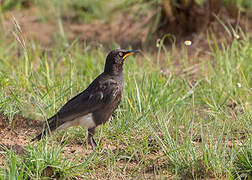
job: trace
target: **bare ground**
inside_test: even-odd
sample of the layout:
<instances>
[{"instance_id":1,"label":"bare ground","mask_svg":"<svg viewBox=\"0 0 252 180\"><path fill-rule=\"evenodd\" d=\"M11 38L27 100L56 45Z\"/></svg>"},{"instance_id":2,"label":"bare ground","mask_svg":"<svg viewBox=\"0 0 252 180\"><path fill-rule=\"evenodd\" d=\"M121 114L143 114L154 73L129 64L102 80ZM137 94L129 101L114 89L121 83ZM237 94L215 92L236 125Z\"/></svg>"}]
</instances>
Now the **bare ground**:
<instances>
[{"instance_id":1,"label":"bare ground","mask_svg":"<svg viewBox=\"0 0 252 180\"><path fill-rule=\"evenodd\" d=\"M40 43L40 45L47 47L53 44L55 40L55 35L60 36L65 36L70 41L78 37L82 41L84 41L90 44L99 43L107 45L114 41L122 47L126 47L130 46L135 48L138 47L146 47L145 42L146 44L150 24L152 19L155 15L156 11L150 12L148 16L142 18L136 21L130 13L126 13L118 14L117 18L110 22L106 23L100 21L96 21L93 23L81 23L77 21L70 20L72 15L62 15L61 19L64 32L59 33L61 31L57 18L52 18L45 21L43 20L39 11L36 7L32 6L32 7L21 11L13 10L4 14L2 21L0 19L0 25L6 34L13 35L10 33L14 30L13 22L13 18L15 18L19 24L24 34L27 39L34 40ZM197 29L201 29L185 36L180 36L180 34L174 34L178 43L178 41L191 40L195 44L190 53L194 54L200 50L204 50L208 49L208 41L206 32L210 29L211 31L215 33L216 38L220 43L225 39L230 38L227 31L225 29L217 19L207 22L198 25ZM224 9L220 11L218 16L228 28L233 28L235 29L240 26L247 30L249 37L252 37L252 18L239 18L241 17L231 18L226 10ZM164 37L162 36L168 33L169 28L164 27L159 33L151 34L151 41L148 43L149 49L156 49L156 39ZM12 38L5 38L8 43L13 40ZM58 31L58 34L54 33Z\"/></svg>"},{"instance_id":2,"label":"bare ground","mask_svg":"<svg viewBox=\"0 0 252 180\"><path fill-rule=\"evenodd\" d=\"M25 148L29 143L30 138L31 140L32 135L34 135L37 130L41 129L42 126L40 122L33 120L24 118L20 116L15 116L14 119L14 124L10 128L8 121L4 116L0 114L0 151L5 149L4 148L15 150L14 151L18 154L24 154L25 152ZM0 166L2 166L4 162L3 163L4 158L0 158Z\"/></svg>"},{"instance_id":3,"label":"bare ground","mask_svg":"<svg viewBox=\"0 0 252 180\"><path fill-rule=\"evenodd\" d=\"M104 44L108 43L115 42L123 46L129 45L133 46L137 46L145 41L148 29L146 27L149 21L153 15L153 13L148 16L143 18L139 23L135 23L133 19L129 15L125 14L121 14L117 19L117 20L110 23L104 23L97 21L93 23L81 23L73 21L68 21L69 18L61 17L64 31L64 36L70 40L76 39L74 38L79 37L80 40L92 43L100 43ZM15 18L19 24L25 36L29 39L34 40L38 42L42 45L47 46L53 44L55 32L59 32L59 28L58 23L55 18L47 20L46 22L43 22L36 7L32 7L21 11L14 10L9 12L4 15L4 20L0 22L5 32L10 32L14 30L13 22L13 18Z\"/></svg>"}]
</instances>

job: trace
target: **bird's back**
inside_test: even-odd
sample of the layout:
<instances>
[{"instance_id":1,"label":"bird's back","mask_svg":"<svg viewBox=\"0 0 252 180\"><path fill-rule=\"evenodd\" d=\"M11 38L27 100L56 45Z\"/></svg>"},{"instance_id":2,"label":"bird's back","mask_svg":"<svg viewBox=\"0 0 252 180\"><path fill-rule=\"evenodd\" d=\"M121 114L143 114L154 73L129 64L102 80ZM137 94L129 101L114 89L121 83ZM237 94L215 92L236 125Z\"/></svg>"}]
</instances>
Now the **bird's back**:
<instances>
[{"instance_id":1,"label":"bird's back","mask_svg":"<svg viewBox=\"0 0 252 180\"><path fill-rule=\"evenodd\" d=\"M77 95L67 102L55 115L49 119L49 126L52 131L56 129L60 126L69 121L73 121L77 118L82 117L91 113L93 114L94 120L97 123L96 126L101 124L107 121L113 112L118 106L121 100L123 87L123 77L113 77L109 75L102 73L89 85L87 89Z\"/></svg>"}]
</instances>

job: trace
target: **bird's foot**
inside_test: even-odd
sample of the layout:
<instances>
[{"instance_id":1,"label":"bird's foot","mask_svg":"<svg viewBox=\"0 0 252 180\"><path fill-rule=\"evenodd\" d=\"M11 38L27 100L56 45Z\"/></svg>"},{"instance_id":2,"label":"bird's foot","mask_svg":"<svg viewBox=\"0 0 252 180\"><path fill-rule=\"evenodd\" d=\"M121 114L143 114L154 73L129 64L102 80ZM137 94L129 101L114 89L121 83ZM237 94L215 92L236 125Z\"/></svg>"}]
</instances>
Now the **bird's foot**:
<instances>
[{"instance_id":1,"label":"bird's foot","mask_svg":"<svg viewBox=\"0 0 252 180\"><path fill-rule=\"evenodd\" d=\"M93 152L97 146L97 144L92 135L90 138L89 136L89 144L91 145Z\"/></svg>"}]
</instances>

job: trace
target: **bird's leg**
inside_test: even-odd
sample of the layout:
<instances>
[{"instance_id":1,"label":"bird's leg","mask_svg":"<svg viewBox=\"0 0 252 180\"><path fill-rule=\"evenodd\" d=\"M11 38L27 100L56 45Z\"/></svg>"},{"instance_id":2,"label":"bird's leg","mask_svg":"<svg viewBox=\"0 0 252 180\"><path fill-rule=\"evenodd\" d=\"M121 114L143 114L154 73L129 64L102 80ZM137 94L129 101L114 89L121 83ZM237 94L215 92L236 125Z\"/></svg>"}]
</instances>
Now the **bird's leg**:
<instances>
[{"instance_id":1,"label":"bird's leg","mask_svg":"<svg viewBox=\"0 0 252 180\"><path fill-rule=\"evenodd\" d=\"M95 133L95 128L91 128L89 129L88 130L88 141L91 146L92 146L92 150L96 150L95 149L97 145L93 137L93 136Z\"/></svg>"}]
</instances>

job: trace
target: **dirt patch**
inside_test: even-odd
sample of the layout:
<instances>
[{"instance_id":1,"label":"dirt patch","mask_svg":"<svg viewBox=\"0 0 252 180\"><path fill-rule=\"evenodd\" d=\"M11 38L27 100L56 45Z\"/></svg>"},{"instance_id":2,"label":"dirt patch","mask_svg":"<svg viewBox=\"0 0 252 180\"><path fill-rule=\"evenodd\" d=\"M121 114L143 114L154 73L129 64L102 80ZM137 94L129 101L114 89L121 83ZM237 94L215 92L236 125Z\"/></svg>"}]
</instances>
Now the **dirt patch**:
<instances>
[{"instance_id":1,"label":"dirt patch","mask_svg":"<svg viewBox=\"0 0 252 180\"><path fill-rule=\"evenodd\" d=\"M186 12L182 11L185 22L189 21L190 23L184 23L184 27L178 26L176 21L173 22L167 14L167 9L165 12L166 16L164 16L167 20L162 23L163 25L154 32L150 34L150 25L151 24L158 11L151 11L148 15L136 20L131 13L127 13L123 12L110 22L105 23L98 20L91 23L87 23L71 20L71 14L64 14L59 18L49 18L44 21L38 7L32 5L31 7L20 11L14 10L4 13L2 20L0 23L2 31L6 34L8 34L8 38L4 38L7 44L13 42L14 38L11 32L14 30L13 21L14 16L21 28L26 39L38 42L42 48L53 45L61 38L65 38L70 42L76 38L90 45L98 43L107 46L113 42L115 42L123 48L128 48L128 46L135 48L145 49L149 51L156 52L156 40L163 37L166 33L171 34L175 37L173 43L176 38L176 45L181 45L181 41L189 40L193 41L188 52L189 57L197 54L198 58L205 56L205 52L209 49L209 41L206 32L208 31L214 33L218 42L222 42L227 40L231 40L235 37L232 37L214 15L207 22L201 23L204 19L202 15L201 20L197 21L198 27L194 26L194 20L190 21L186 19ZM223 8L218 11L217 15L221 21L225 24L228 29L232 28L236 30L240 26L248 30L249 37L252 37L252 18L239 17L235 16L230 16L226 9ZM164 42L165 45L170 45L172 40L168 38ZM61 20L63 30L59 27L59 19ZM193 14L191 16L198 20L198 15ZM178 52L173 53L176 61ZM187 33L178 32L179 28ZM186 30L189 28L189 24L192 29ZM201 13L205 13L203 10Z\"/></svg>"},{"instance_id":2,"label":"dirt patch","mask_svg":"<svg viewBox=\"0 0 252 180\"><path fill-rule=\"evenodd\" d=\"M122 46L137 46L145 41L148 29L147 30L146 26L152 17L153 13L148 16L143 18L140 23L136 23L130 15L124 14L120 14L116 19L116 20L110 23L105 23L98 21L91 23L82 23L75 21L70 21L69 18L65 18L63 14L61 18L64 33L60 28L58 24L58 20L54 18L44 21L40 17L39 11L36 7L32 7L21 11L13 10L9 12L4 14L4 19L1 23L4 31L8 33L14 30L13 21L12 23L14 17L19 24L23 32L25 37L30 40L34 40L40 43L41 45L46 46L53 44L55 40L55 36L63 36L69 40L73 40L78 37L82 41L93 43L93 42L98 43L107 44L112 42L116 42ZM54 33L58 31L58 34Z\"/></svg>"},{"instance_id":3,"label":"dirt patch","mask_svg":"<svg viewBox=\"0 0 252 180\"><path fill-rule=\"evenodd\" d=\"M25 150L25 148L29 143L30 139L36 134L36 132L42 129L42 123L38 121L21 117L22 116L15 116L13 120L14 124L10 126L7 119L2 115L0 115L0 151L4 151L5 148L10 149L14 151L18 154L24 154ZM0 166L2 166L4 162L3 163L3 158L0 158Z\"/></svg>"},{"instance_id":4,"label":"dirt patch","mask_svg":"<svg viewBox=\"0 0 252 180\"><path fill-rule=\"evenodd\" d=\"M29 39L29 40L33 40L37 41L41 43L41 45L50 45L52 42L53 33L56 31L56 25L49 21L45 22L42 22L42 21L38 14L38 9L34 7L32 8L26 9L21 11L13 10L9 12L4 14L4 19L1 23L3 31L10 36L12 35L11 33L14 29L13 19L14 17L19 24L25 37ZM13 38L6 38L7 43L13 40L14 36Z\"/></svg>"}]
</instances>

